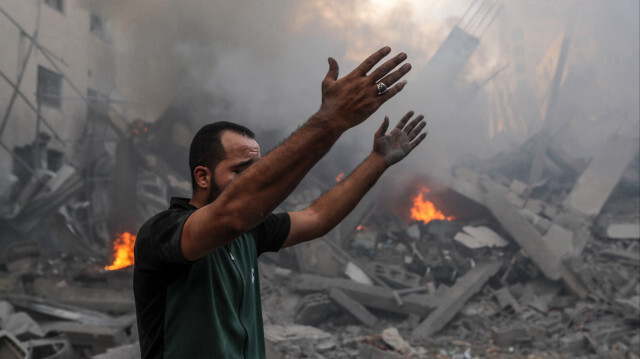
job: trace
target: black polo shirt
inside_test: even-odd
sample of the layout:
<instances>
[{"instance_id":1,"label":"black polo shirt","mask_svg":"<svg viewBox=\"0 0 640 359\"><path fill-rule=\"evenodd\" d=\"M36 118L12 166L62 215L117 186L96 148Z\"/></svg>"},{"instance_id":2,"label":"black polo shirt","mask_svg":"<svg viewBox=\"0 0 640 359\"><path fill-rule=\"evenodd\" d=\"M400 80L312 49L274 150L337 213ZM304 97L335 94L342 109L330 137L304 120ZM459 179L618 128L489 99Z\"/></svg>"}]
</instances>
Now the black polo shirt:
<instances>
[{"instance_id":1,"label":"black polo shirt","mask_svg":"<svg viewBox=\"0 0 640 359\"><path fill-rule=\"evenodd\" d=\"M265 352L257 257L263 252L280 250L290 230L290 219L287 213L269 215L263 223L225 246L192 263L186 261L182 255L180 244L182 229L188 216L196 210L186 198L172 198L170 208L151 218L139 230L135 246L134 287L138 327L142 358L265 358Z\"/></svg>"}]
</instances>

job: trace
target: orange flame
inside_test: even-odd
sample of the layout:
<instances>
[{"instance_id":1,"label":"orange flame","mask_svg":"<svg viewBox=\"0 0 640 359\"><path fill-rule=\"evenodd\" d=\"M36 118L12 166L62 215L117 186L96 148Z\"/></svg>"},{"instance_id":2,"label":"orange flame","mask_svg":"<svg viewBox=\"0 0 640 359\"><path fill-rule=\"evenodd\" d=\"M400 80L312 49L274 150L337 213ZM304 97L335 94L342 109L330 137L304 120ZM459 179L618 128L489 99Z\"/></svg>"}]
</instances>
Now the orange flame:
<instances>
[{"instance_id":1,"label":"orange flame","mask_svg":"<svg viewBox=\"0 0 640 359\"><path fill-rule=\"evenodd\" d=\"M358 230L356 231L360 231L368 229L367 228L367 227L361 224L362 225L358 225L356 229Z\"/></svg>"},{"instance_id":2,"label":"orange flame","mask_svg":"<svg viewBox=\"0 0 640 359\"><path fill-rule=\"evenodd\" d=\"M411 219L418 221L421 221L425 224L429 223L432 220L451 220L455 218L451 216L445 216L441 211L437 210L432 202L425 199L425 195L427 195L430 191L427 187L422 187L420 191L413 199L413 206L411 209Z\"/></svg>"},{"instance_id":3,"label":"orange flame","mask_svg":"<svg viewBox=\"0 0 640 359\"><path fill-rule=\"evenodd\" d=\"M335 182L341 182L344 178L345 177L345 173L343 172L341 173L340 173L336 176L335 180L337 181Z\"/></svg>"},{"instance_id":4,"label":"orange flame","mask_svg":"<svg viewBox=\"0 0 640 359\"><path fill-rule=\"evenodd\" d=\"M114 259L111 265L105 267L106 270L115 270L123 268L134 264L134 248L136 236L128 232L123 233L118 235L118 237L114 243Z\"/></svg>"}]
</instances>

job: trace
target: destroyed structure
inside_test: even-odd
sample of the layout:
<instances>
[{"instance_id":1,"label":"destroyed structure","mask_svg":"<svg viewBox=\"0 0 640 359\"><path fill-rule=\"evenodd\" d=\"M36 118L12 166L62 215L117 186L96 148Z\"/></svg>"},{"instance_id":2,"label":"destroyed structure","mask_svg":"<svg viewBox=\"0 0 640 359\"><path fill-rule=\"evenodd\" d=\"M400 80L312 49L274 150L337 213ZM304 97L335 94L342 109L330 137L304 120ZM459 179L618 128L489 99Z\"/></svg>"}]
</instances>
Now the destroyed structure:
<instances>
[{"instance_id":1,"label":"destroyed structure","mask_svg":"<svg viewBox=\"0 0 640 359\"><path fill-rule=\"evenodd\" d=\"M613 134L592 158L577 158L567 153L554 135L563 112L561 94L572 82L561 80L570 46L568 34L563 40L551 80L543 127L515 150L502 152L487 160L469 160L446 170L413 175L400 181L380 183L336 229L321 239L260 258L267 358L469 358L483 357L574 358L639 358L640 346L640 162L637 126L623 127ZM183 166L199 114L191 106L175 103L155 123L125 119L113 102L93 90L81 91L67 72L64 60L39 43L37 30L31 35L2 5L0 11L28 45L18 76L0 74L12 90L9 102L3 102L0 144L11 156L10 172L2 177L0 217L0 358L138 358L139 354L131 279L132 249L138 224L167 205L169 195L189 196L190 186ZM452 85L502 7L487 0L468 10L432 58L426 76L440 86L425 98L435 105L441 95L467 103L485 84L460 89ZM88 108L79 159L70 160L62 139L40 106L56 103L56 82L64 82ZM330 167L314 171L279 209L285 211L302 209L345 175ZM12 118L12 105L19 100L37 123L35 139L7 146L2 132ZM39 51L50 70L38 66L37 100L23 89L22 81L32 51ZM432 118L448 117L456 111L454 107L433 106ZM58 11L63 1L45 1L43 11ZM102 30L100 18L90 15L91 30ZM502 69L487 78L490 82Z\"/></svg>"}]
</instances>

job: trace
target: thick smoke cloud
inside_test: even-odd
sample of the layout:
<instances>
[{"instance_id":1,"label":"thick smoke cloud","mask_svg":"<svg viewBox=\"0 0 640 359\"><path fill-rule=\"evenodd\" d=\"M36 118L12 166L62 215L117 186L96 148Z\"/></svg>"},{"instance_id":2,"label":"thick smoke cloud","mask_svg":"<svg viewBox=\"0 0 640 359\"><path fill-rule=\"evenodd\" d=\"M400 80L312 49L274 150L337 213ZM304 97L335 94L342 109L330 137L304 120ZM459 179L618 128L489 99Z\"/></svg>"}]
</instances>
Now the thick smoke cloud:
<instances>
[{"instance_id":1,"label":"thick smoke cloud","mask_svg":"<svg viewBox=\"0 0 640 359\"><path fill-rule=\"evenodd\" d=\"M390 45L395 51L407 51L414 70L407 76L409 84L401 95L387 104L363 126L346 134L341 141L349 145L356 161L369 151L371 137L385 114L394 121L407 111L426 112L424 94L429 84L423 76L428 62L454 25L458 23L472 1L387 1L369 0L347 1L215 1L195 0L186 2L141 0L84 1L80 3L103 14L114 23L114 41L128 67L119 73L121 88L138 97L132 101L147 104L146 118L153 121L171 101L190 91L204 91L217 101L211 103L211 115L245 123L261 132L276 133L280 139L299 125L320 106L320 83L326 72L328 55L336 58L344 75L367 55L384 45ZM638 122L639 85L638 2L633 0L601 1L528 1L502 2L503 10L480 40L480 44L454 85L462 90L479 85L499 68L506 67L464 103L442 104L461 108L450 118L431 118L429 139L406 163L424 168L431 164L447 165L468 155L485 156L519 144L542 127L541 109L549 82L536 74L536 68L556 39L562 34L570 17L575 18L567 72L590 83L586 91L562 94L565 102L584 111L586 118L571 118L567 138L576 154L585 157L591 156L609 133L623 124ZM511 91L522 97L523 88L536 97L529 104L519 103L508 119L491 116L498 97ZM599 104L584 103L598 97Z\"/></svg>"}]
</instances>

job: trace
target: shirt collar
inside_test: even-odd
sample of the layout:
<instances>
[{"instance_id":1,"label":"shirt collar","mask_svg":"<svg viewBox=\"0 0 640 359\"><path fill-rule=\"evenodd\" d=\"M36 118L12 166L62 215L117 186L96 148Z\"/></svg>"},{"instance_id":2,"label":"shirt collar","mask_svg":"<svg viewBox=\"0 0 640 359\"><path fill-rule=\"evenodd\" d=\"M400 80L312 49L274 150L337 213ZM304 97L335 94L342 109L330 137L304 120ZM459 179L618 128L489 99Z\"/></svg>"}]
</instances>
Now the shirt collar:
<instances>
[{"instance_id":1,"label":"shirt collar","mask_svg":"<svg viewBox=\"0 0 640 359\"><path fill-rule=\"evenodd\" d=\"M171 197L170 202L170 209L178 209L193 210L197 209L197 208L190 204L190 199L188 198L176 197Z\"/></svg>"}]
</instances>

